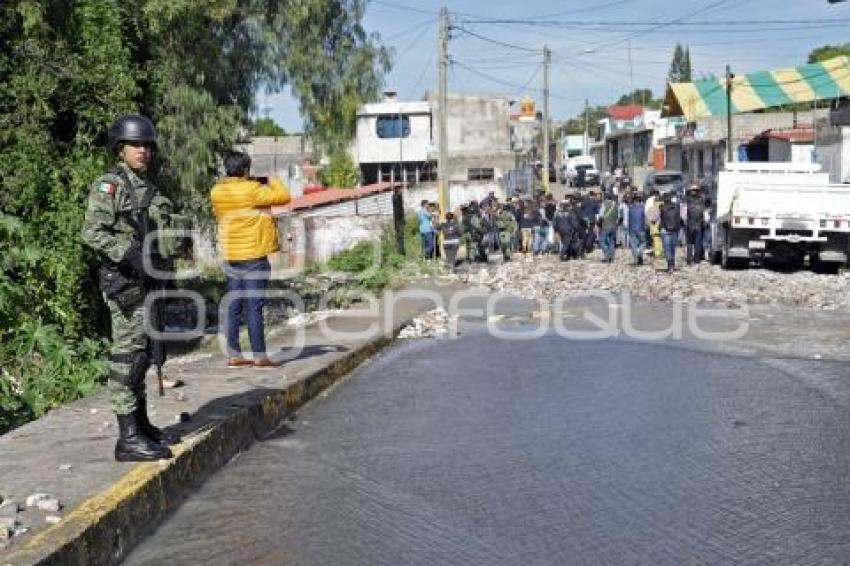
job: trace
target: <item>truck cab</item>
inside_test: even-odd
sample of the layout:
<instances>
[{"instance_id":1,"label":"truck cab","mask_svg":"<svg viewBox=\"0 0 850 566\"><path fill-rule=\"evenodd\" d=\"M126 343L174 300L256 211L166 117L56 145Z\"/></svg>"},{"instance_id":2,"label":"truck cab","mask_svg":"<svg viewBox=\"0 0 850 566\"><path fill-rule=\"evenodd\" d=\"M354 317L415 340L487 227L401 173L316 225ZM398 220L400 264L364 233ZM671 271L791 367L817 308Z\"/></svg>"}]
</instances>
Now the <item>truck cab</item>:
<instances>
[{"instance_id":1,"label":"truck cab","mask_svg":"<svg viewBox=\"0 0 850 566\"><path fill-rule=\"evenodd\" d=\"M592 156L584 155L580 155L568 159L562 168L562 182L567 184L571 187L576 186L580 173L583 172L585 179L585 186L594 186L599 184L599 173L596 167L595 160Z\"/></svg>"}]
</instances>

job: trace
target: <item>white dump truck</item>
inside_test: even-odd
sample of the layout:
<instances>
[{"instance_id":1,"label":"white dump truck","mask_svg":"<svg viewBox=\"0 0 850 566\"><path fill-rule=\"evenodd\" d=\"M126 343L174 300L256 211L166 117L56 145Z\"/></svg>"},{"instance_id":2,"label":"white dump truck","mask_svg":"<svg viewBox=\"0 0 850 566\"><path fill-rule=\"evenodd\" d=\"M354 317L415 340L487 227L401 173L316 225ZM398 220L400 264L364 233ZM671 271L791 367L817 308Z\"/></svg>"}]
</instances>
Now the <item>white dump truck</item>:
<instances>
[{"instance_id":1,"label":"white dump truck","mask_svg":"<svg viewBox=\"0 0 850 566\"><path fill-rule=\"evenodd\" d=\"M762 263L771 262L793 268L802 268L807 258L811 267L817 271L835 273L846 263L850 238L850 184L830 184L828 174L821 172L820 164L730 162L719 175L712 227L711 255L725 268L748 267L751 261Z\"/></svg>"}]
</instances>

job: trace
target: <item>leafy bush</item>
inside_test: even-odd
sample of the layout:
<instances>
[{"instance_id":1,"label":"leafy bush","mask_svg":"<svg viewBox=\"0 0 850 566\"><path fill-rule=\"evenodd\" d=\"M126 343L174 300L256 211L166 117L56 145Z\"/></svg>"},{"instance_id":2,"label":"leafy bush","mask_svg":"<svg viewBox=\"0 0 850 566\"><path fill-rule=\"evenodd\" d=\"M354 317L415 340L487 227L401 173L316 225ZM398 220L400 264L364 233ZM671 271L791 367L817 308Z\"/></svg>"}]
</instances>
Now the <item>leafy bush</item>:
<instances>
[{"instance_id":1,"label":"leafy bush","mask_svg":"<svg viewBox=\"0 0 850 566\"><path fill-rule=\"evenodd\" d=\"M378 241L359 243L350 249L337 254L328 261L325 266L328 270L357 274L357 284L370 291L378 291L392 285L395 281L409 274L417 274L432 268L428 263L420 261L420 240L415 219L408 218L405 227L405 256L397 253L394 229L389 223L384 229Z\"/></svg>"},{"instance_id":2,"label":"leafy bush","mask_svg":"<svg viewBox=\"0 0 850 566\"><path fill-rule=\"evenodd\" d=\"M0 433L40 416L52 408L87 394L105 380L105 367L100 357L105 353L105 344L97 339L85 338L73 344L66 340L59 325L44 323L38 314L44 308L48 308L51 303L40 304L32 302L33 297L42 290L20 285L20 280L27 280L52 261L50 251L37 248L26 240L26 227L19 219L0 213L0 242L7 253L0 254ZM74 313L60 314L58 318L74 321ZM58 307L62 305L60 296L54 304Z\"/></svg>"},{"instance_id":3,"label":"leafy bush","mask_svg":"<svg viewBox=\"0 0 850 566\"><path fill-rule=\"evenodd\" d=\"M356 0L302 0L298 2L255 0L149 0L139 3L105 2L101 0L7 0L0 3L0 227L0 395L0 433L59 404L85 394L103 380L101 337L108 333L108 318L91 272L94 261L79 236L90 184L109 167L111 159L104 147L107 126L121 113L141 112L152 117L158 129L157 157L151 175L155 183L200 224L210 222L209 189L216 173L217 153L232 146L248 119L259 86L277 91L287 85L300 100L306 126L319 144L345 146L353 133L356 106L377 92L390 55L375 35L366 34L361 25L366 3Z\"/></svg>"},{"instance_id":4,"label":"leafy bush","mask_svg":"<svg viewBox=\"0 0 850 566\"><path fill-rule=\"evenodd\" d=\"M330 162L321 172L321 179L323 184L328 187L345 188L355 187L358 183L359 178L358 169L346 151L338 151L330 156Z\"/></svg>"}]
</instances>

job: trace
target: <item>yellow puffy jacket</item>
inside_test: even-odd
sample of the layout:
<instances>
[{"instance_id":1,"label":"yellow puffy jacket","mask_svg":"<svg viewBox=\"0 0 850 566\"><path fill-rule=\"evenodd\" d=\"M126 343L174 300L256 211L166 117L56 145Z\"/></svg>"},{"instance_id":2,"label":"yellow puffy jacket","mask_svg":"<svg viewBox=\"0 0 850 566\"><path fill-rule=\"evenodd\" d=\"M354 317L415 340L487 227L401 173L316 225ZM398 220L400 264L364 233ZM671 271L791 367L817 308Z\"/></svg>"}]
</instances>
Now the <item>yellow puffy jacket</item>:
<instances>
[{"instance_id":1,"label":"yellow puffy jacket","mask_svg":"<svg viewBox=\"0 0 850 566\"><path fill-rule=\"evenodd\" d=\"M218 247L224 261L242 261L262 258L279 250L275 220L270 213L269 206L286 204L290 199L289 191L279 179L271 178L268 185L264 185L254 179L227 177L216 183L211 192L211 199L218 226Z\"/></svg>"}]
</instances>

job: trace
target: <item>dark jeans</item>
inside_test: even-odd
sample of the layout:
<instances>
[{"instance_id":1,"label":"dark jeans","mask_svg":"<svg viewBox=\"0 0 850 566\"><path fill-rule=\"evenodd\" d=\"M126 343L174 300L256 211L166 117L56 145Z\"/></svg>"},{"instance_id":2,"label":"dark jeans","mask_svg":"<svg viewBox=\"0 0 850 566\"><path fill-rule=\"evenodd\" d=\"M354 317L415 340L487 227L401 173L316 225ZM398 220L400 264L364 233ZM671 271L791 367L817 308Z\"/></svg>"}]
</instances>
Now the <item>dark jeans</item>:
<instances>
[{"instance_id":1,"label":"dark jeans","mask_svg":"<svg viewBox=\"0 0 850 566\"><path fill-rule=\"evenodd\" d=\"M661 234L663 243L664 251L667 262L668 268L672 269L675 265L675 254L679 236L678 231L674 232L669 232L663 229Z\"/></svg>"},{"instance_id":2,"label":"dark jeans","mask_svg":"<svg viewBox=\"0 0 850 566\"><path fill-rule=\"evenodd\" d=\"M247 320L248 332L253 353L259 356L266 356L266 349L264 331L263 309L265 302L264 293L267 286L271 266L266 258L253 260L225 262L226 280L226 288L230 301L227 308L226 333L228 357L242 357L239 341L239 330L243 320Z\"/></svg>"},{"instance_id":3,"label":"dark jeans","mask_svg":"<svg viewBox=\"0 0 850 566\"><path fill-rule=\"evenodd\" d=\"M454 244L444 243L443 248L445 253L446 265L450 270L454 270L455 268L457 253L459 246L458 244Z\"/></svg>"},{"instance_id":4,"label":"dark jeans","mask_svg":"<svg viewBox=\"0 0 850 566\"><path fill-rule=\"evenodd\" d=\"M596 233L594 227L591 225L588 229L585 235L584 246L585 253L589 253L593 251L595 245L596 239Z\"/></svg>"},{"instance_id":5,"label":"dark jeans","mask_svg":"<svg viewBox=\"0 0 850 566\"><path fill-rule=\"evenodd\" d=\"M604 257L607 260L613 258L615 253L616 237L616 227L602 227L599 234L600 242Z\"/></svg>"},{"instance_id":6,"label":"dark jeans","mask_svg":"<svg viewBox=\"0 0 850 566\"><path fill-rule=\"evenodd\" d=\"M435 232L428 232L426 233L420 233L421 241L422 253L424 258L431 259L434 257L435 237Z\"/></svg>"},{"instance_id":7,"label":"dark jeans","mask_svg":"<svg viewBox=\"0 0 850 566\"><path fill-rule=\"evenodd\" d=\"M699 227L691 228L687 228L686 237L687 244L686 251L686 260L689 265L694 262L699 263L703 258L703 230L701 226Z\"/></svg>"},{"instance_id":8,"label":"dark jeans","mask_svg":"<svg viewBox=\"0 0 850 566\"><path fill-rule=\"evenodd\" d=\"M645 230L638 231L629 231L628 239L635 262L639 263L643 263L643 255L646 247L647 239Z\"/></svg>"}]
</instances>

